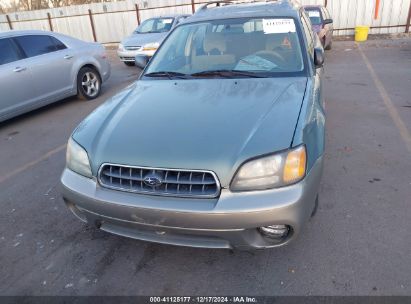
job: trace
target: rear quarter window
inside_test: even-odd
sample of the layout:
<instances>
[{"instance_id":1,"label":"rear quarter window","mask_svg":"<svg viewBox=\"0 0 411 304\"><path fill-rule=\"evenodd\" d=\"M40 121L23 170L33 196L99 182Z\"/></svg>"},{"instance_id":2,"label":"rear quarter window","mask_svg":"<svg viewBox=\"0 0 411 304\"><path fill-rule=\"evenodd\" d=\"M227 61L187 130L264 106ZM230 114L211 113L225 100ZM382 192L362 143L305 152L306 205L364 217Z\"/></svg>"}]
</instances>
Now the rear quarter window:
<instances>
[{"instance_id":1,"label":"rear quarter window","mask_svg":"<svg viewBox=\"0 0 411 304\"><path fill-rule=\"evenodd\" d=\"M67 48L65 44L58 39L54 37L50 36L50 38L54 44L56 48L56 50L63 50Z\"/></svg>"}]
</instances>

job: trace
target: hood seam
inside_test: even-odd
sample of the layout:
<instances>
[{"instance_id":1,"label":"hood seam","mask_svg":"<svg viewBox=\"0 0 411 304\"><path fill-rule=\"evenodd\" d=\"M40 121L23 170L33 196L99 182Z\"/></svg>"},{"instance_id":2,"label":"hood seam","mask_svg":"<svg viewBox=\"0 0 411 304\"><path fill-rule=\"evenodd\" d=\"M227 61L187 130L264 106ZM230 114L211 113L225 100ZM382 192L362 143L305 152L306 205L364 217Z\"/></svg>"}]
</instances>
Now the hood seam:
<instances>
[{"instance_id":1,"label":"hood seam","mask_svg":"<svg viewBox=\"0 0 411 304\"><path fill-rule=\"evenodd\" d=\"M301 104L299 112L297 118L294 130L291 141L289 148L291 148L293 145L297 128L300 118L302 110L302 109L306 95L307 91L308 83L308 79L307 77L306 82L304 93Z\"/></svg>"}]
</instances>

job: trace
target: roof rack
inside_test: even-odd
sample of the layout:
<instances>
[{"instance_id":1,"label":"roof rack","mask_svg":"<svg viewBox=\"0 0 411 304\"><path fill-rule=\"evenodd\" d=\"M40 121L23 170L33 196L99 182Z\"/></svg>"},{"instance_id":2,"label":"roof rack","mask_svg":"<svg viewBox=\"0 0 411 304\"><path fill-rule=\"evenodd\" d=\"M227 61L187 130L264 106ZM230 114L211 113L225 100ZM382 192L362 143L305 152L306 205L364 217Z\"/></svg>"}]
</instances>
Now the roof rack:
<instances>
[{"instance_id":1,"label":"roof rack","mask_svg":"<svg viewBox=\"0 0 411 304\"><path fill-rule=\"evenodd\" d=\"M265 2L267 3L271 2L275 2L287 4L291 5L296 4L300 6L301 5L299 1L297 0L216 0L214 1L210 1L206 3L197 10L196 13L199 12L206 10L209 6L214 4L218 7L222 5L238 4L257 3Z\"/></svg>"},{"instance_id":2,"label":"roof rack","mask_svg":"<svg viewBox=\"0 0 411 304\"><path fill-rule=\"evenodd\" d=\"M235 2L227 0L215 0L217 1L212 1L208 2L199 8L201 9L197 10L200 11L204 10L208 8L208 6L215 4L217 5L215 6L221 6L221 4L229 5L230 4L234 4Z\"/></svg>"}]
</instances>

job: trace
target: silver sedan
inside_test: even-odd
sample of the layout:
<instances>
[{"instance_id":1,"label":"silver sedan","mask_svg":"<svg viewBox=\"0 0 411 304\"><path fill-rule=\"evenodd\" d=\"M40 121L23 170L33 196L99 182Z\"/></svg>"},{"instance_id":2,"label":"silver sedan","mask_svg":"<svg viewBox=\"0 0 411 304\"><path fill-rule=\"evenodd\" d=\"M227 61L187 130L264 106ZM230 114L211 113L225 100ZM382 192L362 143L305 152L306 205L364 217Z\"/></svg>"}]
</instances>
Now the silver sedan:
<instances>
[{"instance_id":1,"label":"silver sedan","mask_svg":"<svg viewBox=\"0 0 411 304\"><path fill-rule=\"evenodd\" d=\"M89 43L60 34L41 31L8 31L0 34L0 122L34 109L70 96L77 95L82 99L89 100L98 97L101 91L101 85L109 78L111 69L104 47L97 43Z\"/></svg>"}]
</instances>

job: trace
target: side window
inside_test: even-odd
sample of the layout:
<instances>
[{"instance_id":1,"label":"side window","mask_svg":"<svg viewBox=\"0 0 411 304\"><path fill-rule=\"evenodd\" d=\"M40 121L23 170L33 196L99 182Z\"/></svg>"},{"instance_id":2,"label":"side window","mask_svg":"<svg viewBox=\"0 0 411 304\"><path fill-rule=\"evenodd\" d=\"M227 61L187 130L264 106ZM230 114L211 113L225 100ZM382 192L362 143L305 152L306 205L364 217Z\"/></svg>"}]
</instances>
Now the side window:
<instances>
[{"instance_id":1,"label":"side window","mask_svg":"<svg viewBox=\"0 0 411 304\"><path fill-rule=\"evenodd\" d=\"M32 57L52 52L57 51L56 47L50 37L45 35L29 35L27 36L22 36L14 38L18 43L21 47L27 56L28 57Z\"/></svg>"},{"instance_id":2,"label":"side window","mask_svg":"<svg viewBox=\"0 0 411 304\"><path fill-rule=\"evenodd\" d=\"M57 50L62 50L67 48L66 45L56 38L51 36L50 37L50 38L54 44Z\"/></svg>"},{"instance_id":3,"label":"side window","mask_svg":"<svg viewBox=\"0 0 411 304\"><path fill-rule=\"evenodd\" d=\"M12 41L10 39L6 38L7 39L0 39L0 65L1 65L13 62L19 60L20 58L14 46Z\"/></svg>"},{"instance_id":4,"label":"side window","mask_svg":"<svg viewBox=\"0 0 411 304\"><path fill-rule=\"evenodd\" d=\"M306 37L308 45L307 44L307 49L311 57L313 58L314 54L314 41L312 28L309 21L305 19L307 19L307 18L303 13L301 16L302 26L303 24L304 33Z\"/></svg>"}]
</instances>

